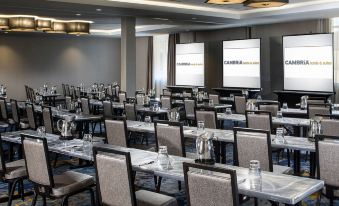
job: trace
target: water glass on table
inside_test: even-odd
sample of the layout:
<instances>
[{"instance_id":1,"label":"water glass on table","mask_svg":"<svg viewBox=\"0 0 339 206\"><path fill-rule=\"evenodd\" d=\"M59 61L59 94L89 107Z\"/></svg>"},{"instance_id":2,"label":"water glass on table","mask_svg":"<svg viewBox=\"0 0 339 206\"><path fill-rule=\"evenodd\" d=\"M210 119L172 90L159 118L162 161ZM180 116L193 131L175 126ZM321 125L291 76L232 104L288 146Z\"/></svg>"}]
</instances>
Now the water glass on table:
<instances>
[{"instance_id":1,"label":"water glass on table","mask_svg":"<svg viewBox=\"0 0 339 206\"><path fill-rule=\"evenodd\" d=\"M209 102L209 106L212 107L214 106L214 103L212 99L210 99Z\"/></svg>"},{"instance_id":2,"label":"water glass on table","mask_svg":"<svg viewBox=\"0 0 339 206\"><path fill-rule=\"evenodd\" d=\"M204 121L198 121L197 124L197 132L203 132L205 128L204 123Z\"/></svg>"},{"instance_id":3,"label":"water glass on table","mask_svg":"<svg viewBox=\"0 0 339 206\"><path fill-rule=\"evenodd\" d=\"M285 101L285 103L283 103L282 108L286 110L287 108L288 110L288 105Z\"/></svg>"},{"instance_id":4,"label":"water glass on table","mask_svg":"<svg viewBox=\"0 0 339 206\"><path fill-rule=\"evenodd\" d=\"M251 160L250 163L249 167L249 171L248 176L249 174L249 179L250 189L254 189L255 190L261 189L262 183L262 179L260 165L260 161L256 160Z\"/></svg>"},{"instance_id":5,"label":"water glass on table","mask_svg":"<svg viewBox=\"0 0 339 206\"><path fill-rule=\"evenodd\" d=\"M160 169L167 170L171 168L171 163L169 155L168 156L167 146L159 146L158 152L157 163Z\"/></svg>"},{"instance_id":6,"label":"water glass on table","mask_svg":"<svg viewBox=\"0 0 339 206\"><path fill-rule=\"evenodd\" d=\"M226 115L231 115L232 113L232 112L231 108L226 108Z\"/></svg>"},{"instance_id":7,"label":"water glass on table","mask_svg":"<svg viewBox=\"0 0 339 206\"><path fill-rule=\"evenodd\" d=\"M46 135L46 131L44 126L41 126L37 128L37 132L40 137L45 137Z\"/></svg>"},{"instance_id":8,"label":"water glass on table","mask_svg":"<svg viewBox=\"0 0 339 206\"><path fill-rule=\"evenodd\" d=\"M282 111L277 111L277 118L283 118L283 116Z\"/></svg>"},{"instance_id":9,"label":"water glass on table","mask_svg":"<svg viewBox=\"0 0 339 206\"><path fill-rule=\"evenodd\" d=\"M150 116L145 116L145 122L147 126L151 126L151 123L152 121Z\"/></svg>"},{"instance_id":10,"label":"water glass on table","mask_svg":"<svg viewBox=\"0 0 339 206\"><path fill-rule=\"evenodd\" d=\"M84 134L83 141L83 149L84 153L91 155L93 143L92 145L93 140L92 135L93 134Z\"/></svg>"}]
</instances>

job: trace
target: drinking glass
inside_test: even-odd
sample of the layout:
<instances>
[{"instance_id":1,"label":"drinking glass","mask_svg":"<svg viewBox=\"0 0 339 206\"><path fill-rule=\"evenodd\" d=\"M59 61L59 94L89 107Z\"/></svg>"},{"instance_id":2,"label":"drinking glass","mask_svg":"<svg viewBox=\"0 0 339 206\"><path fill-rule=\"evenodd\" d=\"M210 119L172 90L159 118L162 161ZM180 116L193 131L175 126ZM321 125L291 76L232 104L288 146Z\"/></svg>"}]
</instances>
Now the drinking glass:
<instances>
[{"instance_id":1,"label":"drinking glass","mask_svg":"<svg viewBox=\"0 0 339 206\"><path fill-rule=\"evenodd\" d=\"M262 99L261 95L258 95L257 98L257 102L263 101L262 100Z\"/></svg>"},{"instance_id":2,"label":"drinking glass","mask_svg":"<svg viewBox=\"0 0 339 206\"><path fill-rule=\"evenodd\" d=\"M151 123L152 121L150 116L145 116L145 121L147 125L147 126L151 126Z\"/></svg>"},{"instance_id":3,"label":"drinking glass","mask_svg":"<svg viewBox=\"0 0 339 206\"><path fill-rule=\"evenodd\" d=\"M259 190L261 189L262 181L261 171L260 166L260 161L256 160L251 160L250 163L249 167L249 171L248 176L249 174L249 179L250 189Z\"/></svg>"},{"instance_id":4,"label":"drinking glass","mask_svg":"<svg viewBox=\"0 0 339 206\"><path fill-rule=\"evenodd\" d=\"M197 131L204 131L205 127L204 126L204 121L198 121L197 126Z\"/></svg>"},{"instance_id":5,"label":"drinking glass","mask_svg":"<svg viewBox=\"0 0 339 206\"><path fill-rule=\"evenodd\" d=\"M283 109L288 109L288 105L285 101L285 103L283 103Z\"/></svg>"},{"instance_id":6,"label":"drinking glass","mask_svg":"<svg viewBox=\"0 0 339 206\"><path fill-rule=\"evenodd\" d=\"M232 112L231 108L226 108L226 115L231 115L232 113Z\"/></svg>"},{"instance_id":7,"label":"drinking glass","mask_svg":"<svg viewBox=\"0 0 339 206\"><path fill-rule=\"evenodd\" d=\"M210 99L209 102L209 106L212 107L214 106L214 103L212 99Z\"/></svg>"},{"instance_id":8,"label":"drinking glass","mask_svg":"<svg viewBox=\"0 0 339 206\"><path fill-rule=\"evenodd\" d=\"M46 131L44 126L41 126L37 128L37 132L40 137L45 137L46 135Z\"/></svg>"},{"instance_id":9,"label":"drinking glass","mask_svg":"<svg viewBox=\"0 0 339 206\"><path fill-rule=\"evenodd\" d=\"M284 128L280 127L276 129L276 137L274 141L276 142L274 143L283 143L283 144L285 143L284 132Z\"/></svg>"},{"instance_id":10,"label":"drinking glass","mask_svg":"<svg viewBox=\"0 0 339 206\"><path fill-rule=\"evenodd\" d=\"M171 163L167 150L167 146L159 146L157 161L157 163L159 167L160 168L164 170L167 170L171 168Z\"/></svg>"},{"instance_id":11,"label":"drinking glass","mask_svg":"<svg viewBox=\"0 0 339 206\"><path fill-rule=\"evenodd\" d=\"M283 118L283 116L282 111L277 111L277 118Z\"/></svg>"},{"instance_id":12,"label":"drinking glass","mask_svg":"<svg viewBox=\"0 0 339 206\"><path fill-rule=\"evenodd\" d=\"M84 153L89 154L87 155L91 155L92 149L92 140L93 142L92 134L84 134L83 141L83 149Z\"/></svg>"}]
</instances>

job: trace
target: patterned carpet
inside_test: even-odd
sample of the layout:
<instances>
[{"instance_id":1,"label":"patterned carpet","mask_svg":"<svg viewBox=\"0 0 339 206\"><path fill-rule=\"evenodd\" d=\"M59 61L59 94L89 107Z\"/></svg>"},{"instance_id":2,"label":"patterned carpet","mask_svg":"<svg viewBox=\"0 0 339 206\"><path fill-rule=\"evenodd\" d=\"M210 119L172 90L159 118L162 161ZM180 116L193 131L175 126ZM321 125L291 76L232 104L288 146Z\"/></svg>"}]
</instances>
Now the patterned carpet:
<instances>
[{"instance_id":1,"label":"patterned carpet","mask_svg":"<svg viewBox=\"0 0 339 206\"><path fill-rule=\"evenodd\" d=\"M177 199L179 206L183 206L186 205L186 199L185 194L184 183L181 191L178 190L178 182L168 179L164 179L162 183L161 193L175 197ZM145 173L138 172L136 176L135 184L137 189L144 189L154 191L154 185L153 176ZM68 157L64 157L58 161L58 165L54 171L54 174L59 174L65 171L69 170L73 168L78 165L78 160L74 159L68 159ZM90 206L90 195L87 193L83 193L78 195L74 196L69 199L69 206ZM13 205L20 206L26 206L31 205L32 200L33 196L29 196L25 198L25 201L15 200ZM309 175L308 174L309 166L309 161L304 161L305 154L302 154L302 170L305 176ZM304 200L301 204L307 206L315 205L316 196L312 195ZM79 168L74 170L83 173L94 175L94 168L91 166L87 167ZM233 162L232 158L233 150L232 146L227 146L227 164L231 164ZM0 197L7 196L7 185L3 183L0 183ZM52 206L61 204L59 200L48 200L47 203L48 205ZM29 191L32 189L32 185L27 181L25 181L25 191ZM145 145L140 145L140 141L139 144L133 145L131 146L138 148L144 149L147 147ZM259 200L259 205L270 205L270 203L264 200ZM322 198L321 205L329 205L327 198ZM242 204L242 205L246 206L250 205L254 205L253 199ZM150 144L148 147L151 147L155 145L154 141L154 137L150 136ZM279 162L280 165L287 165L287 160L282 158ZM186 147L188 151L192 151L193 146L190 142ZM42 201L43 200L39 199L37 205L42 205ZM339 206L339 201L334 204ZM5 205L5 203L0 203L0 205Z\"/></svg>"}]
</instances>

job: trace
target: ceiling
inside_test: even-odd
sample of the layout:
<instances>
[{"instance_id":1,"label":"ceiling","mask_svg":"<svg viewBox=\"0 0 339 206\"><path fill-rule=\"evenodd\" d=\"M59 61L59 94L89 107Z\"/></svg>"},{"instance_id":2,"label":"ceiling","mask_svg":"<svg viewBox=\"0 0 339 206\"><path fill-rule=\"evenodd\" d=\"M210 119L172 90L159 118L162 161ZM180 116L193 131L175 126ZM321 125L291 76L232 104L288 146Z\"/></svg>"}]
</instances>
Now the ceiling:
<instances>
[{"instance_id":1,"label":"ceiling","mask_svg":"<svg viewBox=\"0 0 339 206\"><path fill-rule=\"evenodd\" d=\"M0 14L17 14L36 15L46 17L50 17L68 20L88 20L94 22L91 27L93 34L103 35L120 36L120 18L124 16L134 16L137 20L137 31L138 35L151 35L157 33L165 33L192 30L199 30L225 28L261 24L291 21L308 19L337 17L339 12L339 0L290 0L290 4L285 6L276 8L254 9L239 5L220 5L204 4L205 0L28 0L1 0Z\"/></svg>"}]
</instances>

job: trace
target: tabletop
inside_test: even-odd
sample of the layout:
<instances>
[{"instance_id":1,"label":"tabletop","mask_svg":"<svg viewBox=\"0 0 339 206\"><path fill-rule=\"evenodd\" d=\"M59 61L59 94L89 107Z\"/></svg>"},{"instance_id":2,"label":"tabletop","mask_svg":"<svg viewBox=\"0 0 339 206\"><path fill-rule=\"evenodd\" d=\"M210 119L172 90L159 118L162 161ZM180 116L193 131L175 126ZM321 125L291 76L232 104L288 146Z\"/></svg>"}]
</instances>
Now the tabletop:
<instances>
[{"instance_id":1,"label":"tabletop","mask_svg":"<svg viewBox=\"0 0 339 206\"><path fill-rule=\"evenodd\" d=\"M272 117L272 123L276 125L287 125L305 127L309 127L310 121L309 119L302 118L298 118L284 117L282 118ZM243 114L232 114L218 113L218 120L229 120L241 122L246 122L246 116Z\"/></svg>"},{"instance_id":2,"label":"tabletop","mask_svg":"<svg viewBox=\"0 0 339 206\"><path fill-rule=\"evenodd\" d=\"M320 180L281 174L270 172L262 172L262 183L260 188L251 188L249 180L248 169L234 166L219 164L215 164L215 167L221 167L236 170L237 174L239 194L270 200L286 204L295 204L312 194L320 190L324 187L324 182ZM182 162L192 162L195 160L176 156L170 156L171 162L171 168L167 169L160 168L157 163L157 153L138 149L121 147L109 145L103 145L102 143L98 143L98 145L115 149L122 151L130 152L133 170L140 171L175 180L184 181L183 167ZM82 140L74 139L76 140L63 141L59 140L57 135L46 134L48 145L50 151L88 160L94 160L90 152L84 152L82 149ZM20 135L21 134L37 135L36 131L30 130L24 130L15 132L3 133L2 136L3 140L21 144Z\"/></svg>"},{"instance_id":3,"label":"tabletop","mask_svg":"<svg viewBox=\"0 0 339 206\"><path fill-rule=\"evenodd\" d=\"M308 140L308 138L303 137L285 136L285 142L281 142L275 141L275 135L271 134L272 143L271 144L273 148L278 148L296 150L315 152L315 143ZM155 133L154 123L149 123L127 120L127 129L132 132L151 133ZM214 140L217 141L229 143L234 143L234 135L233 130L209 129L205 127L205 131L214 133ZM184 126L183 129L184 137L187 138L195 139L202 135L204 131L197 131L197 127L192 127Z\"/></svg>"}]
</instances>

